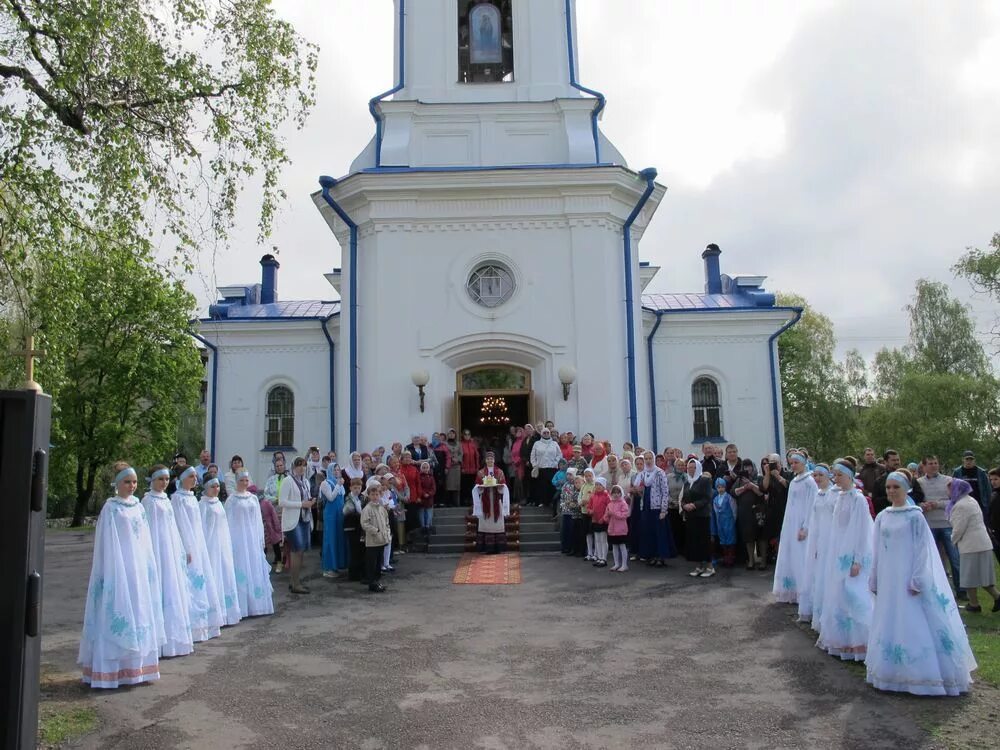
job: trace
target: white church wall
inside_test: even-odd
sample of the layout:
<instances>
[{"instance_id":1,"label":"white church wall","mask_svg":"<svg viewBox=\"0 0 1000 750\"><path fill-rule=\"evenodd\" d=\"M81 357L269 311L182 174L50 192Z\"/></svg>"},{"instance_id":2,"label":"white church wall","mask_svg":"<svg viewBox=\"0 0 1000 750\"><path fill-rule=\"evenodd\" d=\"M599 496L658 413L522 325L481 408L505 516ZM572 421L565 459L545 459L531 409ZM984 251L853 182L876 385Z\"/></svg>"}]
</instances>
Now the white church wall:
<instances>
[{"instance_id":1,"label":"white church wall","mask_svg":"<svg viewBox=\"0 0 1000 750\"><path fill-rule=\"evenodd\" d=\"M429 432L454 423L456 372L469 366L484 364L514 364L531 369L536 419L552 418L561 429L589 430L620 442L628 437L628 400L621 225L645 184L623 169L588 176L585 194L572 194L580 172L547 170L530 184L498 185L507 175L464 175L427 181L427 175L382 175L378 181L367 178L343 200L355 221L362 223L359 240L359 446L368 447L417 432ZM469 298L465 285L473 269L486 261L503 263L514 275L518 288L511 299L497 308L481 308ZM348 439L347 411L349 363L342 358L337 374L344 405L338 409L338 443ZM416 368L430 373L425 412L419 413L417 391L409 377ZM572 365L579 373L565 402L557 372L564 365ZM662 192L660 188L634 234L636 241ZM341 323L346 341L350 303L345 296ZM466 180L465 191L448 191L447 179ZM407 189L405 199L389 190L390 180ZM342 243L348 242L342 226L333 222ZM421 178L424 194L407 178ZM641 341L641 318L636 318L637 342Z\"/></svg>"},{"instance_id":2,"label":"white church wall","mask_svg":"<svg viewBox=\"0 0 1000 750\"><path fill-rule=\"evenodd\" d=\"M219 355L219 387L214 424L217 431L215 459L224 472L233 454L242 456L254 480L261 488L270 471L272 450L266 444L266 398L271 388L277 385L286 385L294 395L294 437L292 451L286 450L288 457L303 454L311 444L327 450L330 446L329 388L329 346L317 320L297 321L278 320L265 322L202 322L202 335L218 347ZM206 444L210 444L213 419L210 412L206 424ZM337 330L333 321L331 331Z\"/></svg>"},{"instance_id":3,"label":"white church wall","mask_svg":"<svg viewBox=\"0 0 1000 750\"><path fill-rule=\"evenodd\" d=\"M702 441L694 438L692 384L701 375L710 377L718 383L721 411L724 442L738 445L741 456L753 458L757 462L764 455L775 450L773 405L768 338L792 315L787 310L763 308L759 310L688 313L671 311L665 314L653 340L658 450L671 446L698 453ZM655 315L646 311L644 325L646 336L655 324Z\"/></svg>"}]
</instances>

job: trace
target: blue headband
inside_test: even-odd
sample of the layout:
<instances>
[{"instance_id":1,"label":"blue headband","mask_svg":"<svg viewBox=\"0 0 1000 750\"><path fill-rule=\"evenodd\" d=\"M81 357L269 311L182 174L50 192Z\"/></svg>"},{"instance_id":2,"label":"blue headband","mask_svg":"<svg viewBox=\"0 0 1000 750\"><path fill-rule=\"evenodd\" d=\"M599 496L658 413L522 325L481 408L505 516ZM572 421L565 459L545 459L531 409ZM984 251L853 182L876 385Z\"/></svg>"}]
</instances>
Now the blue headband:
<instances>
[{"instance_id":1,"label":"blue headband","mask_svg":"<svg viewBox=\"0 0 1000 750\"><path fill-rule=\"evenodd\" d=\"M169 479L169 472L166 468L162 468L155 471L149 476L147 480L150 484L158 478L162 477Z\"/></svg>"},{"instance_id":2,"label":"blue headband","mask_svg":"<svg viewBox=\"0 0 1000 750\"><path fill-rule=\"evenodd\" d=\"M221 481L216 477L212 477L204 482L203 487L205 489L215 486L219 486Z\"/></svg>"},{"instance_id":3,"label":"blue headband","mask_svg":"<svg viewBox=\"0 0 1000 750\"><path fill-rule=\"evenodd\" d=\"M886 481L894 481L898 483L908 492L911 488L910 481L902 472L895 471L888 474Z\"/></svg>"},{"instance_id":4,"label":"blue headband","mask_svg":"<svg viewBox=\"0 0 1000 750\"><path fill-rule=\"evenodd\" d=\"M246 469L242 469L236 472L236 480L244 478L250 479L250 474Z\"/></svg>"},{"instance_id":5,"label":"blue headband","mask_svg":"<svg viewBox=\"0 0 1000 750\"><path fill-rule=\"evenodd\" d=\"M789 463L794 462L792 461L797 461L805 465L807 463L805 458L802 454L798 453L792 453L789 457Z\"/></svg>"},{"instance_id":6,"label":"blue headband","mask_svg":"<svg viewBox=\"0 0 1000 750\"><path fill-rule=\"evenodd\" d=\"M844 474L849 476L853 479L855 476L855 472L847 465L839 462L834 464L833 470Z\"/></svg>"},{"instance_id":7,"label":"blue headband","mask_svg":"<svg viewBox=\"0 0 1000 750\"><path fill-rule=\"evenodd\" d=\"M831 475L829 470L824 466L817 466L813 468L814 473L818 473L829 478Z\"/></svg>"},{"instance_id":8,"label":"blue headband","mask_svg":"<svg viewBox=\"0 0 1000 750\"><path fill-rule=\"evenodd\" d=\"M114 485L116 486L125 479L130 477L133 478L137 478L137 475L135 471L132 467L126 467L117 473L114 480Z\"/></svg>"},{"instance_id":9,"label":"blue headband","mask_svg":"<svg viewBox=\"0 0 1000 750\"><path fill-rule=\"evenodd\" d=\"M178 482L183 481L186 477L191 476L197 476L197 473L194 467L188 467L180 474L178 478Z\"/></svg>"},{"instance_id":10,"label":"blue headband","mask_svg":"<svg viewBox=\"0 0 1000 750\"><path fill-rule=\"evenodd\" d=\"M720 477L721 478L716 479L715 484L715 488L721 487L725 487L727 483L725 479Z\"/></svg>"}]
</instances>

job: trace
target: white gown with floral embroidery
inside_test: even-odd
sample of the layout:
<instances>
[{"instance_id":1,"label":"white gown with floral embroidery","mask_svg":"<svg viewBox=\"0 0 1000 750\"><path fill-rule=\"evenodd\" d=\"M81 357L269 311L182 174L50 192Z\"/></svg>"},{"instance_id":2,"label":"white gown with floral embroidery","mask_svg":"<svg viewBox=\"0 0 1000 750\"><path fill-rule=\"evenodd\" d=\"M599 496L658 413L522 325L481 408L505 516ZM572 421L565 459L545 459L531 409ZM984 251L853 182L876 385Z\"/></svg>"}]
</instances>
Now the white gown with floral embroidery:
<instances>
[{"instance_id":1,"label":"white gown with floral embroidery","mask_svg":"<svg viewBox=\"0 0 1000 750\"><path fill-rule=\"evenodd\" d=\"M244 616L270 615L274 613L273 590L270 578L270 568L264 549L264 534L259 499L250 493L230 495L225 506L232 540L233 556L240 609Z\"/></svg>"},{"instance_id":2,"label":"white gown with floral embroidery","mask_svg":"<svg viewBox=\"0 0 1000 750\"><path fill-rule=\"evenodd\" d=\"M810 473L805 472L790 480L786 508L779 540L779 544L772 591L777 601L787 603L797 603L800 588L805 585L805 568L807 540L798 540L799 531L806 528L818 488Z\"/></svg>"},{"instance_id":3,"label":"white gown with floral embroidery","mask_svg":"<svg viewBox=\"0 0 1000 750\"><path fill-rule=\"evenodd\" d=\"M800 586L798 606L799 620L803 622L811 622L814 629L818 627L819 618L822 610L822 593L824 589L825 569L829 544L833 510L839 491L832 486L824 490L818 490L807 525L806 556L804 572L804 585Z\"/></svg>"},{"instance_id":4,"label":"white gown with floral embroidery","mask_svg":"<svg viewBox=\"0 0 1000 750\"><path fill-rule=\"evenodd\" d=\"M228 626L238 624L242 617L239 601L233 557L233 549L227 517L223 504L216 498L202 496L199 505L209 559L216 585L216 605L223 614L223 624Z\"/></svg>"},{"instance_id":5,"label":"white gown with floral embroidery","mask_svg":"<svg viewBox=\"0 0 1000 750\"><path fill-rule=\"evenodd\" d=\"M876 595L867 656L867 681L880 690L907 692L918 695L957 695L967 692L972 682L971 673L977 667L959 611L930 530L919 507L907 506L898 509L891 507L880 512L875 521L875 552L869 583Z\"/></svg>"},{"instance_id":6,"label":"white gown with floral embroidery","mask_svg":"<svg viewBox=\"0 0 1000 750\"><path fill-rule=\"evenodd\" d=\"M186 571L186 553L177 528L172 505L166 495L150 491L143 497L142 504L147 516L154 554L159 574L166 640L161 650L161 657L172 657L186 655L194 650L191 628L189 586Z\"/></svg>"},{"instance_id":7,"label":"white gown with floral embroidery","mask_svg":"<svg viewBox=\"0 0 1000 750\"><path fill-rule=\"evenodd\" d=\"M195 642L201 642L218 636L223 622L223 613L217 605L219 599L206 544L199 506L192 491L179 490L170 497L177 525L186 553L191 559L187 566L191 611L192 636Z\"/></svg>"},{"instance_id":8,"label":"white gown with floral embroidery","mask_svg":"<svg viewBox=\"0 0 1000 750\"><path fill-rule=\"evenodd\" d=\"M78 659L83 681L96 688L112 688L159 679L158 661L160 649L166 641L160 595L160 581L145 511L137 498L114 497L106 502L98 518L91 571Z\"/></svg>"},{"instance_id":9,"label":"white gown with floral embroidery","mask_svg":"<svg viewBox=\"0 0 1000 750\"><path fill-rule=\"evenodd\" d=\"M828 551L825 568L823 598L819 622L817 647L845 660L863 661L866 652L874 602L868 586L868 578L872 568L873 524L867 499L858 489L839 492L833 511ZM849 572L856 562L861 569L857 576L851 576Z\"/></svg>"}]
</instances>

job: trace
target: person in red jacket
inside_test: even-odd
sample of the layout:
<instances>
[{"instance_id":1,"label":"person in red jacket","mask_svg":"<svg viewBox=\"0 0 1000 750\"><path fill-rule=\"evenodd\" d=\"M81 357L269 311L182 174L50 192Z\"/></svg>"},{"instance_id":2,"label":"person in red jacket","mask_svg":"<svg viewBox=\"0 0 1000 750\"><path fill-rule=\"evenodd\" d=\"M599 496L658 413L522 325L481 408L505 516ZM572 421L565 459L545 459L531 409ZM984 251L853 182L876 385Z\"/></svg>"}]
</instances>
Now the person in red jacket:
<instances>
[{"instance_id":1,"label":"person in red jacket","mask_svg":"<svg viewBox=\"0 0 1000 750\"><path fill-rule=\"evenodd\" d=\"M605 519L606 511L612 499L607 490L607 482L605 478L599 476L596 480L596 486L590 497L589 511L591 515L591 529L594 535L595 558L594 567L606 567L608 550L608 525Z\"/></svg>"},{"instance_id":2,"label":"person in red jacket","mask_svg":"<svg viewBox=\"0 0 1000 750\"><path fill-rule=\"evenodd\" d=\"M430 463L425 461L421 463L419 472L417 496L420 502L420 527L429 535L432 531L433 512L437 490L437 483L431 471Z\"/></svg>"},{"instance_id":3,"label":"person in red jacket","mask_svg":"<svg viewBox=\"0 0 1000 750\"><path fill-rule=\"evenodd\" d=\"M461 445L462 452L461 469L461 495L460 500L461 504L470 506L472 501L472 489L476 483L476 476L479 470L481 463L478 443L472 437L470 429L464 429Z\"/></svg>"}]
</instances>

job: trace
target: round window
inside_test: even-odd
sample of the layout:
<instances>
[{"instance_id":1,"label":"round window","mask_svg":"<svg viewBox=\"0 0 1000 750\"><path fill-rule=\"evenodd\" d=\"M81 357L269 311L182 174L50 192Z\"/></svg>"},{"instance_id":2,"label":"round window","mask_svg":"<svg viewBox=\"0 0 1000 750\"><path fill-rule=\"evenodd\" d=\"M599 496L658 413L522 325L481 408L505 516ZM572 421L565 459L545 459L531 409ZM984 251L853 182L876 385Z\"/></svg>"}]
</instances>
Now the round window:
<instances>
[{"instance_id":1,"label":"round window","mask_svg":"<svg viewBox=\"0 0 1000 750\"><path fill-rule=\"evenodd\" d=\"M513 275L506 267L496 263L489 263L477 267L471 274L467 283L467 290L473 301L482 306L489 308L497 307L511 298L515 289L515 283Z\"/></svg>"}]
</instances>

